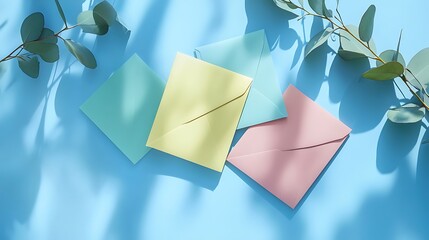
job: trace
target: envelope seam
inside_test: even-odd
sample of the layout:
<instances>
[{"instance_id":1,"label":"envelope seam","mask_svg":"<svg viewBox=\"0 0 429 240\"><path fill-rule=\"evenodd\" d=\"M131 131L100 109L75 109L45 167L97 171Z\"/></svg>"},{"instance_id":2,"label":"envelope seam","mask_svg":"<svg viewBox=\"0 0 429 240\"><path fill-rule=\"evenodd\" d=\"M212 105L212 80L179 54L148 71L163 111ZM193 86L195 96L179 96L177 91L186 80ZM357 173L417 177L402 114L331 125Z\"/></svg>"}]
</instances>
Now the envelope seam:
<instances>
[{"instance_id":1,"label":"envelope seam","mask_svg":"<svg viewBox=\"0 0 429 240\"><path fill-rule=\"evenodd\" d=\"M220 108L238 99L244 96L249 89L251 85L251 82L247 87L245 91L243 93L236 97L226 102L211 110L205 113L190 120L183 123L182 124L182 125L187 124L196 120L214 111L215 111Z\"/></svg>"},{"instance_id":2,"label":"envelope seam","mask_svg":"<svg viewBox=\"0 0 429 240\"><path fill-rule=\"evenodd\" d=\"M274 151L288 152L292 151L308 149L313 148L319 147L324 145L338 142L342 142L346 139L348 135L345 136L341 138L330 141L323 143L320 144L303 147L287 149L272 149L258 152L241 155L229 158L227 159L235 159L245 157L252 155L269 152Z\"/></svg>"}]
</instances>

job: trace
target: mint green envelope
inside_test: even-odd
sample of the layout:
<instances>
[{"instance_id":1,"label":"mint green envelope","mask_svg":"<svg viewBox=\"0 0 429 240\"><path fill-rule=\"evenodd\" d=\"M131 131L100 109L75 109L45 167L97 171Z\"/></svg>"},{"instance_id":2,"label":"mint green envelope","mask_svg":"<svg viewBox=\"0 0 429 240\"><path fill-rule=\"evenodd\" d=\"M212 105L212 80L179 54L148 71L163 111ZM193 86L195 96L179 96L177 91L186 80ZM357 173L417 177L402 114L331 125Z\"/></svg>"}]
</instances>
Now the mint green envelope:
<instances>
[{"instance_id":1,"label":"mint green envelope","mask_svg":"<svg viewBox=\"0 0 429 240\"><path fill-rule=\"evenodd\" d=\"M205 61L247 76L253 78L253 83L247 100L238 126L238 129L286 117L287 113L286 109L278 83L269 47L264 30L260 30L245 35L200 47L195 49L195 53L196 57Z\"/></svg>"},{"instance_id":2,"label":"mint green envelope","mask_svg":"<svg viewBox=\"0 0 429 240\"><path fill-rule=\"evenodd\" d=\"M80 108L116 146L135 164L151 149L145 146L163 93L165 84L143 61L138 55L135 54L115 72L111 76Z\"/></svg>"}]
</instances>

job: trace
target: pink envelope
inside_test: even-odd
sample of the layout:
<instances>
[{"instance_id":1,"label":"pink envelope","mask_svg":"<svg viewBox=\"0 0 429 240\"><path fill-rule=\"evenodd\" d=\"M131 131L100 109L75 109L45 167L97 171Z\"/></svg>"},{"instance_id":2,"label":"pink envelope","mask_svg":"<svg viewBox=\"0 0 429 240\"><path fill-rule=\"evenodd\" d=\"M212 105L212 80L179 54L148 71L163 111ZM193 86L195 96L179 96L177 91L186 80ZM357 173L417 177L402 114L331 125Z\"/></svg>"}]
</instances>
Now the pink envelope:
<instances>
[{"instance_id":1,"label":"pink envelope","mask_svg":"<svg viewBox=\"0 0 429 240\"><path fill-rule=\"evenodd\" d=\"M228 161L292 208L296 206L320 174L349 135L351 129L323 109L293 86L291 84L283 95L283 99L290 115L286 118L250 127L231 151L228 157Z\"/></svg>"}]
</instances>

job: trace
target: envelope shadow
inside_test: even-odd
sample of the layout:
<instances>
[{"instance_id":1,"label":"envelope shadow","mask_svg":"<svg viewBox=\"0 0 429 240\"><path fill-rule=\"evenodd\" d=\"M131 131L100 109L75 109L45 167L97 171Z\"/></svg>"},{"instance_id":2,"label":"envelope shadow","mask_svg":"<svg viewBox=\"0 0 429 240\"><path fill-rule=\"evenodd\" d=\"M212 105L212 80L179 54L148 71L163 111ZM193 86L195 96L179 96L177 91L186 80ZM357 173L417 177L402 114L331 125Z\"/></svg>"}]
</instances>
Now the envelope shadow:
<instances>
[{"instance_id":1,"label":"envelope shadow","mask_svg":"<svg viewBox=\"0 0 429 240\"><path fill-rule=\"evenodd\" d=\"M188 181L198 186L214 191L220 181L221 173L199 165L188 161L154 149L151 149L147 155L140 160L139 164L143 165L145 169L149 172L155 175L164 175L173 177Z\"/></svg>"}]
</instances>

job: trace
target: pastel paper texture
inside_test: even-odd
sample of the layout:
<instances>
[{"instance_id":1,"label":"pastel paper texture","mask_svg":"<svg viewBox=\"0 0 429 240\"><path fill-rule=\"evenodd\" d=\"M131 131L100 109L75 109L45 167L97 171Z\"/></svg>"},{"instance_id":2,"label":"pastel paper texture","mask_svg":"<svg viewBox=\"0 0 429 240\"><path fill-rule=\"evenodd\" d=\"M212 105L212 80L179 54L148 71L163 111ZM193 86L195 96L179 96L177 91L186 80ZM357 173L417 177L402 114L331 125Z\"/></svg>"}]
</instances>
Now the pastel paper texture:
<instances>
[{"instance_id":1,"label":"pastel paper texture","mask_svg":"<svg viewBox=\"0 0 429 240\"><path fill-rule=\"evenodd\" d=\"M222 172L229 149L252 82L250 78L183 54L178 53L172 67L170 75L148 140L147 146L160 150L192 162L217 171Z\"/></svg>"},{"instance_id":2,"label":"pastel paper texture","mask_svg":"<svg viewBox=\"0 0 429 240\"><path fill-rule=\"evenodd\" d=\"M138 55L134 55L116 71L111 76L80 108L118 148L128 157L131 162L136 163L151 149L145 146L161 99L165 84L143 61Z\"/></svg>"},{"instance_id":3,"label":"pastel paper texture","mask_svg":"<svg viewBox=\"0 0 429 240\"><path fill-rule=\"evenodd\" d=\"M196 48L195 53L197 57L203 60L230 70L253 78L253 83L238 126L239 129L270 121L286 117L287 113L286 109L278 83L269 47L264 30L261 30L238 37Z\"/></svg>"},{"instance_id":4,"label":"pastel paper texture","mask_svg":"<svg viewBox=\"0 0 429 240\"><path fill-rule=\"evenodd\" d=\"M296 207L297 205L349 135L351 129L335 118L298 90L295 86L290 85L284 94L283 99L289 111L289 117L249 128L229 154L228 161L292 208Z\"/></svg>"}]
</instances>

